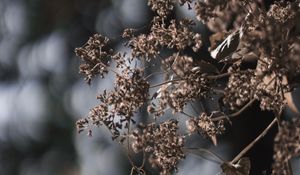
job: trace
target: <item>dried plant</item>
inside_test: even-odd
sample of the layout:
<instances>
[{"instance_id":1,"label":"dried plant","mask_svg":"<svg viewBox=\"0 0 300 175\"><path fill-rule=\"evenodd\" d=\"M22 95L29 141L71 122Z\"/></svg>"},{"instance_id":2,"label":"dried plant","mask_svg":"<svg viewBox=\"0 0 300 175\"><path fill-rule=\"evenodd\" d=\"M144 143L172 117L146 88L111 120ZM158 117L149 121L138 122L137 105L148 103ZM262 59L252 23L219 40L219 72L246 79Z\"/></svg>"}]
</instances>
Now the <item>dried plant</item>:
<instances>
[{"instance_id":1,"label":"dried plant","mask_svg":"<svg viewBox=\"0 0 300 175\"><path fill-rule=\"evenodd\" d=\"M279 175L286 175L291 173L289 167L288 162L294 157L299 157L300 155L300 134L299 136L300 130L300 119L298 118L290 122L283 121L281 124L282 127L281 127L275 139L274 152L274 159L275 161L273 165L273 174Z\"/></svg>"},{"instance_id":2,"label":"dried plant","mask_svg":"<svg viewBox=\"0 0 300 175\"><path fill-rule=\"evenodd\" d=\"M184 158L184 154L182 149L184 145L184 136L182 136L177 133L178 127L178 121L174 120L169 120L162 123L156 128L155 123L151 123L145 126L140 126L142 132L136 131L138 130L133 131L132 135L131 135L133 139L132 143L132 147L135 152L139 152L142 151L146 153L150 153L149 162L153 167L157 167L161 169L161 174L169 174L172 170L176 168L178 161Z\"/></svg>"},{"instance_id":3,"label":"dried plant","mask_svg":"<svg viewBox=\"0 0 300 175\"><path fill-rule=\"evenodd\" d=\"M217 146L217 140L226 130L224 123L231 122L231 118L238 116L255 101L259 101L261 110L268 110L274 113L274 119L264 131L229 163L221 166L224 174L250 174L250 161L242 156L252 148L255 143L263 137L274 124L278 123L279 131L275 140L273 174L289 174L291 170L288 165L291 158L300 155L300 144L299 137L300 129L299 118L292 122L283 121L280 117L283 109L286 105L286 94L291 92L296 85L300 74L300 26L298 20L300 13L300 1L275 1L267 9L263 1L241 0L218 1L214 0L195 1L189 0L148 0L148 4L155 14L151 23L148 33L142 33L137 29L125 29L122 36L127 41L124 45L132 50L130 55L118 52L114 52L109 43L109 39L99 34L92 36L85 45L74 50L83 62L80 66L80 73L83 73L88 84L97 76L104 78L109 71L115 75L114 87L110 92L106 90L97 97L101 103L92 109L86 118L78 120L76 124L79 132L87 129L90 135L92 126L105 125L111 133L113 138L123 143L126 139L129 155L131 148L135 153L144 152L144 158L154 167L159 168L161 174L168 174L177 169L178 162L184 159L187 154L183 149L189 146L184 141L194 133L210 139ZM211 57L203 59L190 56L189 51L196 55L203 44L201 34L192 30L197 22L202 22L214 33L210 38L210 47ZM204 109L196 116L189 114L186 110L188 105L196 101L200 102L213 97L223 102L217 104L219 111L211 111ZM162 73L165 81L154 85L150 83L150 78L155 74L145 74L145 66L159 60ZM190 19L172 19L171 14L174 8L184 8L184 4L195 13L197 21ZM145 123L135 123L139 120L135 114L138 109L146 106L149 114ZM144 174L144 163L138 167L130 158L133 167L132 172ZM185 116L186 129L180 130L178 116ZM163 119L168 109L172 111L173 119ZM237 161L247 160L247 168L240 167ZM250 62L255 63L256 68L246 68L242 66ZM140 68L130 64L138 61L145 63ZM166 50L173 53L168 55L160 53ZM158 88L154 94L149 93L153 88Z\"/></svg>"}]
</instances>

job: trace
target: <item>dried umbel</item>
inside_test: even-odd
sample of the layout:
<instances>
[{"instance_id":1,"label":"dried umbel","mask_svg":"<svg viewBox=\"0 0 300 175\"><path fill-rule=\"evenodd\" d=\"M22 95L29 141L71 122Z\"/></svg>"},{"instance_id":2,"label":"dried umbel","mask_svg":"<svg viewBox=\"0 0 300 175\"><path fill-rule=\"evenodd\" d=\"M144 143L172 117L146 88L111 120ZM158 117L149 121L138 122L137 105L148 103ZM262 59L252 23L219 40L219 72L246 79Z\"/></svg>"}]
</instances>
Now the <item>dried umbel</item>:
<instances>
[{"instance_id":1,"label":"dried umbel","mask_svg":"<svg viewBox=\"0 0 300 175\"><path fill-rule=\"evenodd\" d=\"M231 110L235 110L240 108L241 107L247 102L253 98L251 95L255 89L257 87L253 87L251 82L251 78L252 80L254 75L253 71L249 71L241 72L237 72L232 74L229 78L229 80L226 88L225 89L225 94L223 99L225 103L229 105Z\"/></svg>"},{"instance_id":2,"label":"dried umbel","mask_svg":"<svg viewBox=\"0 0 300 175\"><path fill-rule=\"evenodd\" d=\"M175 48L179 50L182 50L189 46L194 45L196 51L202 46L200 34L194 33L191 29L195 24L195 22L189 19L182 19L184 20L180 20L178 24L177 24L175 20L171 20L169 26L165 27L164 21L156 20L152 23L154 23L151 29L151 30L153 34L159 42L161 46L169 48Z\"/></svg>"},{"instance_id":3,"label":"dried umbel","mask_svg":"<svg viewBox=\"0 0 300 175\"><path fill-rule=\"evenodd\" d=\"M205 113L203 113L198 117L190 118L190 119L186 121L186 123L187 129L190 134L195 133L199 133L206 137L208 137L212 140L215 145L217 145L217 136L223 134L225 130L224 123L223 119L217 122L213 122L211 116L209 116Z\"/></svg>"},{"instance_id":4,"label":"dried umbel","mask_svg":"<svg viewBox=\"0 0 300 175\"><path fill-rule=\"evenodd\" d=\"M103 78L104 76L108 71L107 69L108 65L108 57L110 57L112 53L112 50L107 50L109 39L98 34L93 35L95 36L90 37L90 38L86 44L82 47L78 48L75 49L76 55L80 57L84 63L80 65L80 73L82 73L86 75L85 80L90 84L91 80L94 76L99 75Z\"/></svg>"},{"instance_id":5,"label":"dried umbel","mask_svg":"<svg viewBox=\"0 0 300 175\"><path fill-rule=\"evenodd\" d=\"M111 105L114 109L112 111L118 115L124 116L127 118L133 117L133 113L146 102L149 95L148 93L149 85L149 83L141 76L143 76L143 72L139 69L124 69L120 75L117 75L114 92L109 94L109 96L107 99L107 104Z\"/></svg>"},{"instance_id":6,"label":"dried umbel","mask_svg":"<svg viewBox=\"0 0 300 175\"><path fill-rule=\"evenodd\" d=\"M158 105L154 105L151 109L150 112L155 114L155 116L160 116L164 115L166 108L171 108L173 113L182 112L185 106L190 102L204 96L212 90L209 86L209 80L205 76L202 71L204 71L199 67L193 67L193 58L186 56L181 56L177 53L167 59L175 61L170 61L172 65L165 65L174 72L173 78L172 82L164 85L159 89L158 93Z\"/></svg>"},{"instance_id":7,"label":"dried umbel","mask_svg":"<svg viewBox=\"0 0 300 175\"><path fill-rule=\"evenodd\" d=\"M290 174L289 170L288 163L293 157L299 157L300 155L300 119L299 117L290 122L285 121L281 123L281 128L280 126L279 131L274 141L275 141L274 148L274 156L273 173L271 174L278 175L286 175Z\"/></svg>"},{"instance_id":8,"label":"dried umbel","mask_svg":"<svg viewBox=\"0 0 300 175\"><path fill-rule=\"evenodd\" d=\"M149 0L148 3L148 4L151 8L154 11L161 17L166 18L168 14L172 11L174 7L174 3L173 0Z\"/></svg>"},{"instance_id":9,"label":"dried umbel","mask_svg":"<svg viewBox=\"0 0 300 175\"><path fill-rule=\"evenodd\" d=\"M285 96L286 93L291 91L290 85L288 84L287 79L285 75L279 72L273 72L272 74L264 76L261 82L257 84L256 92L254 96L256 99L260 101L260 106L262 110L269 110L274 112L277 113L284 107L286 103Z\"/></svg>"},{"instance_id":10,"label":"dried umbel","mask_svg":"<svg viewBox=\"0 0 300 175\"><path fill-rule=\"evenodd\" d=\"M150 153L149 161L152 166L157 167L161 169L161 173L159 174L165 175L169 174L174 169L176 169L179 160L183 159L185 157L182 149L184 145L184 137L179 135L177 132L178 128L178 121L174 120L170 120L162 123L157 127L155 123L149 124L141 128L141 132L135 130L131 136L133 140L132 143L132 147L135 152L144 151L142 152Z\"/></svg>"},{"instance_id":11,"label":"dried umbel","mask_svg":"<svg viewBox=\"0 0 300 175\"><path fill-rule=\"evenodd\" d=\"M271 6L270 10L268 11L267 15L271 17L278 23L282 25L289 25L289 23L294 21L297 13L297 8L295 3L291 4L293 3L286 1L279 1L281 2L276 2L272 5ZM291 27L289 26L288 26L286 27Z\"/></svg>"},{"instance_id":12,"label":"dried umbel","mask_svg":"<svg viewBox=\"0 0 300 175\"><path fill-rule=\"evenodd\" d=\"M264 130L263 136L273 126L286 103L286 93L291 92L299 81L300 71L300 41L299 37L300 29L298 22L300 11L299 0L291 1L276 1L266 8L264 1L242 0L230 0L226 1L212 0L193 1L189 0L148 0L148 4L155 14L145 33L137 29L125 29L122 35L130 54L119 52L114 53L110 48L108 38L97 34L91 37L85 45L76 49L76 53L83 62L80 67L80 73L84 73L86 82L91 83L91 79L98 76L103 78L109 71L115 76L114 87L109 91L105 90L97 97L100 101L98 105L91 110L87 117L77 121L78 131L88 130L88 134L91 135L91 126L105 125L112 134L112 138L122 142L126 140L135 152L144 152L144 160L148 160L151 165L160 169L161 174L168 174L177 169L177 163L185 157L182 148L187 146L183 140L195 133L211 140L216 146L218 137L225 132L224 122L227 121L234 126L231 122L231 117L237 117L255 101L259 101L261 110L270 110L278 117ZM284 173L279 167L288 162L291 157L299 155L299 139L298 132L299 124L298 120L293 123L279 123L281 127L275 142L275 154L274 173L280 174ZM254 140L231 161L223 164L223 172L227 174L249 174L250 168L250 162L242 157L262 136ZM205 36L201 33L196 32L197 26L195 21L187 18L179 19L174 18L174 8L187 8L194 11L197 19L206 25L209 30L214 33L210 38L210 43L204 43ZM140 120L136 114L137 110L147 106L148 114L146 120ZM191 115L188 106L193 107L194 102L203 103L215 101L211 107L197 106ZM210 56L199 52L202 45L209 48ZM131 161L134 170L144 172L144 164L138 167ZM151 84L153 77L163 81L156 84ZM172 113L169 120L164 118L169 109ZM243 160L245 165L234 164L239 160ZM144 121L141 125L137 125L134 121ZM150 72L154 66L159 72ZM186 123L185 129L179 127Z\"/></svg>"},{"instance_id":13,"label":"dried umbel","mask_svg":"<svg viewBox=\"0 0 300 175\"><path fill-rule=\"evenodd\" d=\"M190 8L192 1L193 0L148 0L148 5L152 8L150 9L154 11L160 16L158 17L164 18L168 18L166 17L170 14L177 2L178 1L179 5L183 6L186 2L188 5L190 9L191 7Z\"/></svg>"},{"instance_id":14,"label":"dried umbel","mask_svg":"<svg viewBox=\"0 0 300 175\"><path fill-rule=\"evenodd\" d=\"M151 31L148 35L142 34L137 36L133 36L129 30L123 32L123 36L132 36L127 44L132 50L132 57L140 57L150 61L150 59L159 56L161 48L175 48L179 50L183 50L188 47L192 45L192 49L196 52L201 48L202 44L201 35L192 31L192 26L195 25L194 21L187 19L180 20L178 23L174 20L170 20L170 25L166 26L164 19L156 18L152 19L152 23Z\"/></svg>"},{"instance_id":15,"label":"dried umbel","mask_svg":"<svg viewBox=\"0 0 300 175\"><path fill-rule=\"evenodd\" d=\"M80 120L76 123L80 133L83 129L87 129L90 124L98 126L103 124L110 130L112 134L112 138L114 139L120 136L120 131L124 128L128 128L129 123L134 121L133 117L135 112L143 105L149 96L148 92L149 86L148 82L144 80L142 76L143 72L138 69L131 69L127 68L122 71L122 75L117 75L114 91L107 93L106 90L100 95L97 97L101 102L101 104L93 108L90 112L87 118Z\"/></svg>"},{"instance_id":16,"label":"dried umbel","mask_svg":"<svg viewBox=\"0 0 300 175\"><path fill-rule=\"evenodd\" d=\"M159 43L156 38L153 34L145 35L143 34L133 38L128 42L128 46L132 49L132 57L141 57L147 60L149 60L158 56L160 52L160 47Z\"/></svg>"},{"instance_id":17,"label":"dried umbel","mask_svg":"<svg viewBox=\"0 0 300 175\"><path fill-rule=\"evenodd\" d=\"M207 0L205 1L199 1L195 2L195 7L196 16L198 20L203 22L204 23L208 22L211 19L217 16L217 11L216 13L215 9L220 8L224 8L227 4L227 2L225 1Z\"/></svg>"}]
</instances>

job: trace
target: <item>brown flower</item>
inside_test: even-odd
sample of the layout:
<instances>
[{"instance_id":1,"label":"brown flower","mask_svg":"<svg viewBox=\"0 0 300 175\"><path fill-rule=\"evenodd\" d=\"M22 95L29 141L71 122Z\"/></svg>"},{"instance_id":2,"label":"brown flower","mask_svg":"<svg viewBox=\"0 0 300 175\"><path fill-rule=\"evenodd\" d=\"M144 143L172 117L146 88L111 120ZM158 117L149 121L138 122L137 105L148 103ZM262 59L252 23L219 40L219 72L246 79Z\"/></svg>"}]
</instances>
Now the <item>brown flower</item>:
<instances>
[{"instance_id":1,"label":"brown flower","mask_svg":"<svg viewBox=\"0 0 300 175\"><path fill-rule=\"evenodd\" d=\"M85 80L86 80L89 85L91 81L91 80L94 76L99 75L103 78L104 76L108 71L107 69L108 65L108 57L110 57L112 53L112 50L109 50L105 49L108 45L109 39L98 34L93 35L95 36L90 37L90 38L86 44L82 47L76 48L75 51L76 55L79 56L84 63L80 65L80 73L82 73L86 75Z\"/></svg>"},{"instance_id":2,"label":"brown flower","mask_svg":"<svg viewBox=\"0 0 300 175\"><path fill-rule=\"evenodd\" d=\"M161 173L160 174L164 175L168 174L174 170L177 166L178 162L185 157L182 149L184 145L184 137L177 134L178 126L178 122L175 120L169 120L160 124L158 127L153 123L143 126L141 132L135 130L132 135L132 147L135 152L143 151L150 154L149 161L152 166L157 167L161 169Z\"/></svg>"},{"instance_id":3,"label":"brown flower","mask_svg":"<svg viewBox=\"0 0 300 175\"><path fill-rule=\"evenodd\" d=\"M288 161L289 161L294 157L298 157L300 154L300 119L298 116L296 120L295 118L292 122L283 121L280 128L278 133L275 138L274 150L274 154L273 158L274 158L273 170L272 174L277 175L288 175Z\"/></svg>"}]
</instances>

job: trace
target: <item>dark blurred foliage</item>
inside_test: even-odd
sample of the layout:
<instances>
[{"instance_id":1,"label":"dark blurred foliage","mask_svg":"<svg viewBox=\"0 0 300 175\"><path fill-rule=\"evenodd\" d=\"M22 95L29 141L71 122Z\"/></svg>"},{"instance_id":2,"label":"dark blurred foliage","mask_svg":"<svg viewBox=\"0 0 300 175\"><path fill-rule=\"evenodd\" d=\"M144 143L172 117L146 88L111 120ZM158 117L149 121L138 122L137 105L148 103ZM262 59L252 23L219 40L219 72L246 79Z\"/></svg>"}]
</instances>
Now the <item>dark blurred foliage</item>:
<instances>
[{"instance_id":1,"label":"dark blurred foliage","mask_svg":"<svg viewBox=\"0 0 300 175\"><path fill-rule=\"evenodd\" d=\"M120 13L125 13L124 9L120 11L123 5L134 4L135 0L125 3L121 1L97 0L86 1L82 0L56 0L52 1L40 0L0 0L0 7L0 112L0 175L29 174L67 174L120 174L119 170L111 171L115 165L111 164L107 170L101 170L97 169L98 164L102 164L99 159L91 163L89 159L83 157L98 154L88 153L79 145L85 142L90 145L96 141L94 150L99 151L106 148L110 141L109 137L99 140L95 138L86 140L82 139L76 143L77 137L86 137L77 135L74 125L75 120L85 114L95 103L95 95L99 86L89 86L85 84L78 73L79 60L74 55L74 49L84 43L91 34L99 32L112 36L120 32L124 25L141 25L146 22L136 20L120 22L120 16L132 18ZM127 170L128 163L124 161L124 166ZM146 20L145 14L141 19ZM146 6L145 2L141 6Z\"/></svg>"}]
</instances>

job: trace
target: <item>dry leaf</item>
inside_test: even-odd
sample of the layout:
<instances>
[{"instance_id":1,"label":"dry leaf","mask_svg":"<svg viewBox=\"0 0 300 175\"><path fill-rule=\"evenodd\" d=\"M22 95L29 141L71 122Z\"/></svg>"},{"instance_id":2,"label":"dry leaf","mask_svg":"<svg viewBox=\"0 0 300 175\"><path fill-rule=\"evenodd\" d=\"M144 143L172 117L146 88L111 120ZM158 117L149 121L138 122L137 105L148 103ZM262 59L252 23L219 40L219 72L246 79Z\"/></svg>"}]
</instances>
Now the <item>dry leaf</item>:
<instances>
[{"instance_id":1,"label":"dry leaf","mask_svg":"<svg viewBox=\"0 0 300 175\"><path fill-rule=\"evenodd\" d=\"M237 30L228 36L227 37L217 48L212 51L211 52L211 57L217 60L221 60L229 56L234 53L237 49L241 38L243 33L243 29L242 27L238 30Z\"/></svg>"},{"instance_id":2,"label":"dry leaf","mask_svg":"<svg viewBox=\"0 0 300 175\"><path fill-rule=\"evenodd\" d=\"M251 165L250 159L247 157L243 157L235 164L233 164L229 162L225 162L221 165L222 171L225 175L249 175L250 171Z\"/></svg>"}]
</instances>

